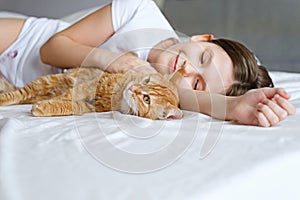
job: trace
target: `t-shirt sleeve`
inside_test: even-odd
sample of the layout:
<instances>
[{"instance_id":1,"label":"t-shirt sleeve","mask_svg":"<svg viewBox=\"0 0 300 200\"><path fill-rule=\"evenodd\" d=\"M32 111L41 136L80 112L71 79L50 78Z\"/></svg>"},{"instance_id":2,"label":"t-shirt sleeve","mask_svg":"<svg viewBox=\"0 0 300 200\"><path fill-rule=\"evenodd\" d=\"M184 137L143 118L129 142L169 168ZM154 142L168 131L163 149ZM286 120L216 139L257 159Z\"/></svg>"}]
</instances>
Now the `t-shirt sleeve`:
<instances>
[{"instance_id":1,"label":"t-shirt sleeve","mask_svg":"<svg viewBox=\"0 0 300 200\"><path fill-rule=\"evenodd\" d=\"M167 20L161 12L153 0L112 0L112 17L113 27L115 32L123 32L135 30L139 29L150 28L158 29L173 30L173 29Z\"/></svg>"}]
</instances>

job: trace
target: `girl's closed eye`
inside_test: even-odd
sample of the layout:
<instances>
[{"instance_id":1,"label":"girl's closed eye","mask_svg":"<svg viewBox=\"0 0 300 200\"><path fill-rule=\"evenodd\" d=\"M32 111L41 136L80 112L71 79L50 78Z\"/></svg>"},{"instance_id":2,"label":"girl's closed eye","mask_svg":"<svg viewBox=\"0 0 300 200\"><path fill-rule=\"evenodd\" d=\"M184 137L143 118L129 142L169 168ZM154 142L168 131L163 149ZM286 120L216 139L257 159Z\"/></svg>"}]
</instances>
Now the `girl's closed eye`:
<instances>
[{"instance_id":1,"label":"girl's closed eye","mask_svg":"<svg viewBox=\"0 0 300 200\"><path fill-rule=\"evenodd\" d=\"M205 63L209 61L211 57L211 54L206 50L204 51L203 52L201 56L200 61L201 64Z\"/></svg>"},{"instance_id":2,"label":"girl's closed eye","mask_svg":"<svg viewBox=\"0 0 300 200\"><path fill-rule=\"evenodd\" d=\"M194 83L193 88L195 90L204 91L206 88L206 84L202 76L198 76Z\"/></svg>"},{"instance_id":3,"label":"girl's closed eye","mask_svg":"<svg viewBox=\"0 0 300 200\"><path fill-rule=\"evenodd\" d=\"M200 63L203 64L206 60L206 51L204 51L201 56Z\"/></svg>"},{"instance_id":4,"label":"girl's closed eye","mask_svg":"<svg viewBox=\"0 0 300 200\"><path fill-rule=\"evenodd\" d=\"M197 78L195 85L194 86L194 90L197 90L198 85L199 81Z\"/></svg>"}]
</instances>

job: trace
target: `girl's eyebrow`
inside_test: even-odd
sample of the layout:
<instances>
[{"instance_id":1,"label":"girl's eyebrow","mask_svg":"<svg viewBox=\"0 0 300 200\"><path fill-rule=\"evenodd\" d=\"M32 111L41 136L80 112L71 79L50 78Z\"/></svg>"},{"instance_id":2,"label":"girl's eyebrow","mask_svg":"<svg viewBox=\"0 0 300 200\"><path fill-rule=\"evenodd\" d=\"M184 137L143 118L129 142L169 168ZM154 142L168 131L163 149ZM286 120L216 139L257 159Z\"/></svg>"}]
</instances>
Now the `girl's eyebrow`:
<instances>
[{"instance_id":1,"label":"girl's eyebrow","mask_svg":"<svg viewBox=\"0 0 300 200\"><path fill-rule=\"evenodd\" d=\"M215 54L214 51L213 51L210 49L206 48L204 52L205 54L206 52L209 56L209 60L210 62L213 58Z\"/></svg>"},{"instance_id":2,"label":"girl's eyebrow","mask_svg":"<svg viewBox=\"0 0 300 200\"><path fill-rule=\"evenodd\" d=\"M209 57L213 57L215 55L214 51L213 51L210 49L206 49L206 52L211 56Z\"/></svg>"}]
</instances>

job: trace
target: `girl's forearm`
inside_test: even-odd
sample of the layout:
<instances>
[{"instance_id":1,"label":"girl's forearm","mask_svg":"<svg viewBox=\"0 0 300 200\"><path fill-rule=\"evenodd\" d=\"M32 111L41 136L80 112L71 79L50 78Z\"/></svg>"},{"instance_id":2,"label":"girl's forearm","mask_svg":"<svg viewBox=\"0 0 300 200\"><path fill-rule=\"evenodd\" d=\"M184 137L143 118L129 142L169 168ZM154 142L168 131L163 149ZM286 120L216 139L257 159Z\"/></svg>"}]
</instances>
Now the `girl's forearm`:
<instances>
[{"instance_id":1,"label":"girl's forearm","mask_svg":"<svg viewBox=\"0 0 300 200\"><path fill-rule=\"evenodd\" d=\"M110 51L103 49L95 48L77 43L65 36L55 36L45 43L40 50L40 56L43 63L51 65L56 67L63 68L68 68L84 66L87 67L98 67L105 71L105 67L110 63L113 58L117 56L116 54Z\"/></svg>"},{"instance_id":2,"label":"girl's forearm","mask_svg":"<svg viewBox=\"0 0 300 200\"><path fill-rule=\"evenodd\" d=\"M181 109L190 111L199 112L213 117L217 119L224 120L233 120L233 117L231 116L231 112L228 111L232 108L231 107L233 98L218 94L206 92L204 91L196 91L188 89L179 89L180 104L181 108Z\"/></svg>"},{"instance_id":3,"label":"girl's forearm","mask_svg":"<svg viewBox=\"0 0 300 200\"><path fill-rule=\"evenodd\" d=\"M114 57L112 57L112 52L106 50L100 49L95 48L102 44L110 37L114 34L112 22L111 3L97 10L91 14L80 20L66 29L56 34L51 38L41 47L40 52L41 60L45 63L54 66L62 68L66 68L84 66L94 66L102 68L106 66Z\"/></svg>"}]
</instances>

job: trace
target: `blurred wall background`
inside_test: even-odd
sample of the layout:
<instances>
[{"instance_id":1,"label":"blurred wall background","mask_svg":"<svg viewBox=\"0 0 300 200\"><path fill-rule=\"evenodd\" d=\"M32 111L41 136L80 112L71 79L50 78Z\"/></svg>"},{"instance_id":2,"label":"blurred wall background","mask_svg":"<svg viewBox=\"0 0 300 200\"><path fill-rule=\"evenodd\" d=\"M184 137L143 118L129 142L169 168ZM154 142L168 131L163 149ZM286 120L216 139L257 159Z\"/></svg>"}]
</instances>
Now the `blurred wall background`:
<instances>
[{"instance_id":1,"label":"blurred wall background","mask_svg":"<svg viewBox=\"0 0 300 200\"><path fill-rule=\"evenodd\" d=\"M276 70L282 70L296 72L300 72L300 0L166 0L164 4L164 12L175 28L176 29L190 35L202 33L212 33L217 37L224 37L238 40L242 42L252 49L259 58L269 69Z\"/></svg>"},{"instance_id":2,"label":"blurred wall background","mask_svg":"<svg viewBox=\"0 0 300 200\"><path fill-rule=\"evenodd\" d=\"M82 9L86 9L94 6L98 6L106 3L111 2L111 0L0 0L0 10L3 10L17 12L27 15L60 18Z\"/></svg>"},{"instance_id":3,"label":"blurred wall background","mask_svg":"<svg viewBox=\"0 0 300 200\"><path fill-rule=\"evenodd\" d=\"M190 35L205 33L211 33L218 37L224 37L234 39L240 41L248 46L270 70L276 70L296 72L300 72L300 0L203 0L156 0L163 12L177 31ZM110 2L110 0L0 0L0 10L4 10L22 13L28 15L42 16L59 18L70 14L78 10L100 5Z\"/></svg>"}]
</instances>

